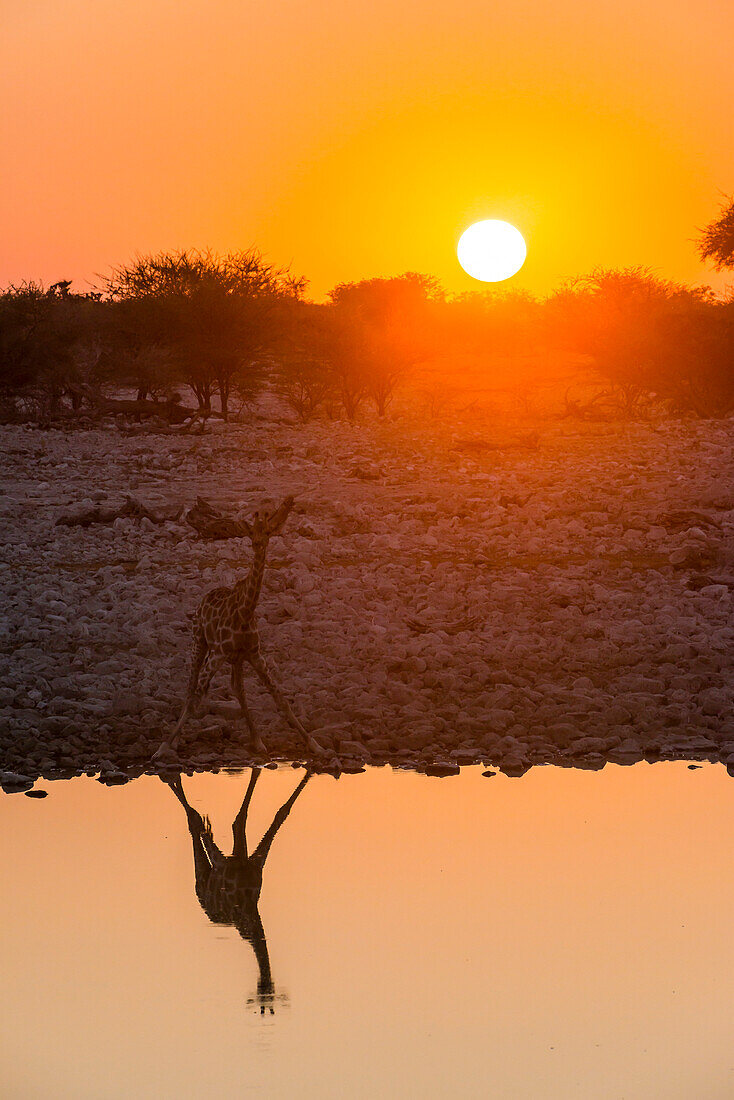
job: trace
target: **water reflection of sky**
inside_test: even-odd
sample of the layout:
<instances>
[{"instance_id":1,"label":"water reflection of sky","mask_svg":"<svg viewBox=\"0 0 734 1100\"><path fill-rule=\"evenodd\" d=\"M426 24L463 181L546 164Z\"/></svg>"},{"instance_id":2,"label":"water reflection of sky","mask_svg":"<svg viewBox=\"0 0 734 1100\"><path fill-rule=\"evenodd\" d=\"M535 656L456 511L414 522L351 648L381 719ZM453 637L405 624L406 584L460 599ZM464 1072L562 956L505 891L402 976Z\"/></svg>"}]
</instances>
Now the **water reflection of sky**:
<instances>
[{"instance_id":1,"label":"water reflection of sky","mask_svg":"<svg viewBox=\"0 0 734 1100\"><path fill-rule=\"evenodd\" d=\"M257 951L232 923L212 924L197 896L189 815L175 792L153 777L111 789L85 779L46 785L50 797L38 802L17 794L0 798L6 861L0 913L5 1022L0 1034L1 1073L4 1095L65 1097L344 1096L687 1098L731 1095L734 1085L730 1024L734 995L734 853L734 787L723 768L665 764L594 772L536 768L521 779L483 778L477 768L445 781L384 769L341 779L317 775L301 791L275 836L264 866L258 908L272 972L274 1014L262 1014ZM248 773L183 777L185 798L227 856L232 850L232 828L251 780ZM304 773L287 768L261 773L247 813L250 854L298 785Z\"/></svg>"}]
</instances>

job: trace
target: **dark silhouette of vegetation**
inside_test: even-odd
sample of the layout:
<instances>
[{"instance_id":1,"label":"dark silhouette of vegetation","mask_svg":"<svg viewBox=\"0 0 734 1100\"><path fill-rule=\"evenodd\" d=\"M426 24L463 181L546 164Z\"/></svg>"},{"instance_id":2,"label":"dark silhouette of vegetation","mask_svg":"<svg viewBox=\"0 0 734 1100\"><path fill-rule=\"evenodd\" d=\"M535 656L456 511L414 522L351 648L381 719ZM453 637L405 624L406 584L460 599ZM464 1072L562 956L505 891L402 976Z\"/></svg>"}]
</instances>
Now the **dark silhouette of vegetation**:
<instances>
[{"instance_id":1,"label":"dark silhouette of vegetation","mask_svg":"<svg viewBox=\"0 0 734 1100\"><path fill-rule=\"evenodd\" d=\"M322 407L332 411L339 406L349 421L354 421L366 399L372 402L380 417L385 415L399 386L412 366L428 356L431 345L429 333L435 321L431 310L443 299L436 279L412 273L397 277L340 284L330 292L328 304L299 303L288 317L288 335L280 357L279 390L300 420L307 421Z\"/></svg>"},{"instance_id":2,"label":"dark silhouette of vegetation","mask_svg":"<svg viewBox=\"0 0 734 1100\"><path fill-rule=\"evenodd\" d=\"M302 423L308 422L328 403L334 404L338 371L338 346L331 306L297 301L288 311L281 314L283 322L281 347L278 364L277 385L280 394Z\"/></svg>"},{"instance_id":3,"label":"dark silhouette of vegetation","mask_svg":"<svg viewBox=\"0 0 734 1100\"><path fill-rule=\"evenodd\" d=\"M728 198L722 207L719 216L703 230L699 246L699 251L702 258L712 260L717 271L734 267L734 198Z\"/></svg>"},{"instance_id":4,"label":"dark silhouette of vegetation","mask_svg":"<svg viewBox=\"0 0 734 1100\"><path fill-rule=\"evenodd\" d=\"M226 420L233 392L245 401L254 398L262 385L264 367L272 355L276 342L275 316L277 303L283 298L299 298L306 284L267 263L255 249L218 256L210 252L187 251L144 257L125 267L117 268L106 281L106 291L113 302L128 305L134 303L133 316L140 318L140 331L147 333L148 346L166 348L182 378L195 394L200 409L211 410L213 395L218 395L222 414Z\"/></svg>"},{"instance_id":5,"label":"dark silhouette of vegetation","mask_svg":"<svg viewBox=\"0 0 734 1100\"><path fill-rule=\"evenodd\" d=\"M732 411L734 400L734 334L730 319L732 306L727 300L717 300L707 287L689 287L659 278L643 267L618 270L600 269L559 289L546 301L546 333L552 345L589 356L602 382L609 386L586 412L600 414L600 399L623 415L633 415L652 400L667 402L675 411L703 416L723 416Z\"/></svg>"},{"instance_id":6,"label":"dark silhouette of vegetation","mask_svg":"<svg viewBox=\"0 0 734 1100\"><path fill-rule=\"evenodd\" d=\"M680 412L691 412L702 418L721 417L734 414L734 300L728 299L722 302L702 296L698 301L688 304L687 308L674 311L665 318L666 358L660 370L664 375L665 393L670 397L673 409Z\"/></svg>"},{"instance_id":7,"label":"dark silhouette of vegetation","mask_svg":"<svg viewBox=\"0 0 734 1100\"><path fill-rule=\"evenodd\" d=\"M411 367L427 356L431 346L430 335L434 320L433 307L443 300L437 279L415 273L407 273L399 277L338 284L330 293L338 344L337 364L339 396L348 419L353 420L361 402L366 396L373 402L380 417L384 416L400 383L404 380Z\"/></svg>"},{"instance_id":8,"label":"dark silhouette of vegetation","mask_svg":"<svg viewBox=\"0 0 734 1100\"><path fill-rule=\"evenodd\" d=\"M112 385L132 387L136 392L136 400L143 401L149 398L158 399L167 398L181 381L170 339L162 333L155 302L146 298L128 298L108 302L105 314L105 356L99 381Z\"/></svg>"},{"instance_id":9,"label":"dark silhouette of vegetation","mask_svg":"<svg viewBox=\"0 0 734 1100\"><path fill-rule=\"evenodd\" d=\"M544 299L496 289L447 298L434 278L414 273L336 285L323 305L304 299L305 281L268 263L255 249L221 256L210 252L186 251L143 257L114 270L94 294L76 294L66 280L47 288L31 281L0 292L0 405L4 419L50 420L73 415L155 417L184 431L196 412L200 429L210 415L230 416L234 401L243 409L269 384L302 422L323 414L355 420L370 404L381 418L389 412L397 392L420 367L429 371L415 382L419 392L432 394L427 412L435 417L445 404L447 378L455 386L465 368L517 388L515 407L528 413L535 401L519 367L528 360L584 364L588 381L596 380L598 392L579 400L566 396L565 415L595 419L646 414L652 406L678 414L720 418L734 413L734 298L666 280L643 268L601 269L564 284ZM704 233L700 252L721 266L734 262L734 202ZM180 387L190 387L199 412L181 403ZM135 400L127 400L121 389L134 390Z\"/></svg>"},{"instance_id":10,"label":"dark silhouette of vegetation","mask_svg":"<svg viewBox=\"0 0 734 1100\"><path fill-rule=\"evenodd\" d=\"M72 294L67 280L45 289L38 283L30 282L8 288L0 296L0 402L6 414L26 415L42 420L58 413L67 397L73 410L80 408L84 387L96 367L100 352L95 298L89 296Z\"/></svg>"}]
</instances>

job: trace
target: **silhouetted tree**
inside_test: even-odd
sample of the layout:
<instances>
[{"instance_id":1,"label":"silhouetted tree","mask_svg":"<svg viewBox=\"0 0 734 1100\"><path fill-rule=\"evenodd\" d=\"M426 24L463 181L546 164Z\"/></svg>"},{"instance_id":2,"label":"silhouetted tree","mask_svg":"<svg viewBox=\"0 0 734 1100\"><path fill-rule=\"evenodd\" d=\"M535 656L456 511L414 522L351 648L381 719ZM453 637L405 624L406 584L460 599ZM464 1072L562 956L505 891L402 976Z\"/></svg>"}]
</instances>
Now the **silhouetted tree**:
<instances>
[{"instance_id":1,"label":"silhouetted tree","mask_svg":"<svg viewBox=\"0 0 734 1100\"><path fill-rule=\"evenodd\" d=\"M25 405L26 411L44 416L59 413L63 397L71 397L72 407L78 407L84 385L95 367L99 354L97 303L88 296L72 294L69 281L59 282L46 289L41 284L30 281L8 288L0 294L0 391L5 406Z\"/></svg>"},{"instance_id":2,"label":"silhouetted tree","mask_svg":"<svg viewBox=\"0 0 734 1100\"><path fill-rule=\"evenodd\" d=\"M273 267L255 250L235 252L223 256L194 250L143 257L129 266L115 269L105 284L112 299L119 302L134 300L144 307L148 340L156 346L167 346L180 371L182 380L194 391L200 408L209 411L214 393L218 395L225 420L234 385L243 398L255 396L262 382L263 368L275 344L274 314L278 299L300 297L305 282L291 276L287 270Z\"/></svg>"},{"instance_id":3,"label":"silhouetted tree","mask_svg":"<svg viewBox=\"0 0 734 1100\"><path fill-rule=\"evenodd\" d=\"M378 278L336 285L329 296L334 308L332 315L339 347L337 382L342 403L348 418L352 420L363 397L369 395L381 417L385 414L398 385L404 378L409 368L425 356L430 343L431 305L442 297L438 282L434 277L411 273L388 279Z\"/></svg>"},{"instance_id":4,"label":"silhouetted tree","mask_svg":"<svg viewBox=\"0 0 734 1100\"><path fill-rule=\"evenodd\" d=\"M669 401L677 410L703 416L725 416L734 412L734 298L717 299L708 288L690 287L660 278L646 268L600 269L563 285L542 302L521 292L490 291L446 299L435 279L411 273L392 278L338 284L323 305L303 300L304 282L267 263L253 250L220 256L209 252L187 251L144 257L114 271L104 284L106 293L75 294L66 279L48 287L29 281L0 292L0 395L5 415L55 416L79 408L107 386L133 385L140 399L168 397L172 416L178 383L190 386L202 411L210 411L216 394L226 418L233 394L248 402L258 393L267 371L300 420L307 421L323 407L330 416L337 407L352 421L368 398L383 417L397 388L416 363L433 363L442 386L447 364L487 365L500 378L498 363L504 356L511 373L519 360L560 352L595 365L609 411L630 415L654 398ZM720 266L734 263L734 200L707 231L700 250ZM528 381L517 399L531 401Z\"/></svg>"},{"instance_id":5,"label":"silhouetted tree","mask_svg":"<svg viewBox=\"0 0 734 1100\"><path fill-rule=\"evenodd\" d=\"M734 267L734 198L728 198L721 209L719 216L715 219L703 230L699 244L699 252L703 259L712 260L717 270Z\"/></svg>"},{"instance_id":6,"label":"silhouetted tree","mask_svg":"<svg viewBox=\"0 0 734 1100\"><path fill-rule=\"evenodd\" d=\"M277 354L278 366L276 381L278 391L302 423L308 422L334 393L338 344L333 315L333 306L297 301L290 304L289 308L280 311L281 325L281 344Z\"/></svg>"},{"instance_id":7,"label":"silhouetted tree","mask_svg":"<svg viewBox=\"0 0 734 1100\"><path fill-rule=\"evenodd\" d=\"M171 393L182 379L173 349L170 334L164 335L161 330L160 304L156 299L144 297L106 301L105 306L103 336L104 354L99 373L101 381L118 386L132 386L136 391L137 400L144 400L149 397L158 398Z\"/></svg>"},{"instance_id":8,"label":"silhouetted tree","mask_svg":"<svg viewBox=\"0 0 734 1100\"><path fill-rule=\"evenodd\" d=\"M566 285L550 296L545 305L546 333L563 348L591 356L600 375L611 387L618 411L628 416L651 395L682 399L684 387L680 385L683 360L675 349L676 333L695 330L704 316L714 316L715 302L708 288L688 287L656 276L646 268L634 267L625 269L599 269ZM702 343L698 355L699 364L704 354ZM688 375L693 360L688 358Z\"/></svg>"},{"instance_id":9,"label":"silhouetted tree","mask_svg":"<svg viewBox=\"0 0 734 1100\"><path fill-rule=\"evenodd\" d=\"M670 398L675 408L683 412L692 412L701 417L724 417L734 413L734 299L722 301L702 296L694 301L681 302L664 320L658 366L657 386L659 391Z\"/></svg>"}]
</instances>

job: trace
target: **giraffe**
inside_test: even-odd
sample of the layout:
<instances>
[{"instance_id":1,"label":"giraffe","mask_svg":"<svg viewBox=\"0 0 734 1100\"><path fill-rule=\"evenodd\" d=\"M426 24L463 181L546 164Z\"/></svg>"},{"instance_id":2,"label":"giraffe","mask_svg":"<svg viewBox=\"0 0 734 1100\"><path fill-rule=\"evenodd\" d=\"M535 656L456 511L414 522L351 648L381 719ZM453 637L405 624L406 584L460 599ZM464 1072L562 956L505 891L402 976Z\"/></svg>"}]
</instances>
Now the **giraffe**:
<instances>
[{"instance_id":1,"label":"giraffe","mask_svg":"<svg viewBox=\"0 0 734 1100\"><path fill-rule=\"evenodd\" d=\"M242 938L252 945L258 967L257 996L248 1002L259 1005L261 1015L265 1015L267 1007L272 1016L277 999L265 934L258 908L264 868L273 840L312 775L308 772L276 814L272 823L253 852L248 854L246 828L248 811L261 769L253 767L242 805L233 822L233 854L226 857L214 841L208 818L203 818L189 803L184 792L181 775L161 779L169 786L186 812L193 848L196 895L204 911L213 923L234 926Z\"/></svg>"},{"instance_id":2,"label":"giraffe","mask_svg":"<svg viewBox=\"0 0 734 1100\"><path fill-rule=\"evenodd\" d=\"M246 660L272 697L279 712L289 725L298 732L311 752L319 754L321 750L297 719L284 695L275 683L259 649L259 637L255 616L262 585L269 538L281 531L294 504L294 498L289 495L271 515L263 511L256 512L251 522L241 524L252 543L254 556L250 572L233 586L216 588L205 595L193 617L191 663L186 696L178 722L170 738L162 743L153 759L160 759L174 749L187 716L207 692L213 676L223 663L230 664L232 690L240 706L254 749L265 752L265 747L257 732L245 698L243 667Z\"/></svg>"}]
</instances>

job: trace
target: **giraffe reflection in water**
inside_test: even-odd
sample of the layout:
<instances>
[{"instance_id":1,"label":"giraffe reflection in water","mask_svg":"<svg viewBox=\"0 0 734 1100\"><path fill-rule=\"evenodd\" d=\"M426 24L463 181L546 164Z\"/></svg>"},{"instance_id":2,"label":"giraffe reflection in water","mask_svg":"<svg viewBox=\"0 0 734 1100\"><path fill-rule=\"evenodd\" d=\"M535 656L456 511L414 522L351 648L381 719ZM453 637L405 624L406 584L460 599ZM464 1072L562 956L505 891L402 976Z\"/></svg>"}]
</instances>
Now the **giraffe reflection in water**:
<instances>
[{"instance_id":1,"label":"giraffe reflection in water","mask_svg":"<svg viewBox=\"0 0 734 1100\"><path fill-rule=\"evenodd\" d=\"M226 857L214 841L210 822L191 806L185 795L180 774L175 778L164 779L185 810L193 846L196 894L203 909L213 923L234 926L240 934L253 948L259 969L257 996L247 1002L259 1005L261 1015L265 1014L267 1007L273 1015L276 1000L285 998L275 993L265 933L258 909L264 868L273 840L311 777L309 771L276 814L271 824L252 853L248 853L246 830L248 812L261 769L253 768L242 805L233 822L233 853Z\"/></svg>"}]
</instances>

